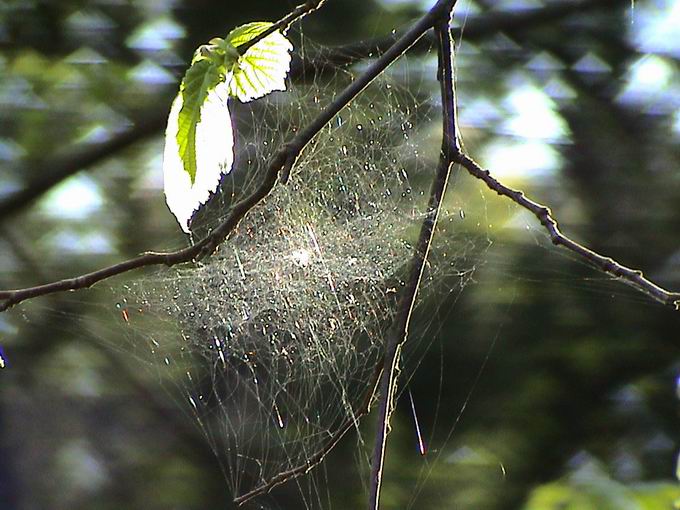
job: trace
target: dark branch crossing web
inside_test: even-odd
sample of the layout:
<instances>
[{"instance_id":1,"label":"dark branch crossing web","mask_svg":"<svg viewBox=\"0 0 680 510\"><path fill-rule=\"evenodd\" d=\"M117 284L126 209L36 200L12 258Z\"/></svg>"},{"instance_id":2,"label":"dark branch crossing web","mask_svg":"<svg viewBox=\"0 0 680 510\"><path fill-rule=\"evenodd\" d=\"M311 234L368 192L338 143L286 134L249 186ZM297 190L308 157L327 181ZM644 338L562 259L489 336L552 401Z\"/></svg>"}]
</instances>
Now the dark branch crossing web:
<instances>
[{"instance_id":1,"label":"dark branch crossing web","mask_svg":"<svg viewBox=\"0 0 680 510\"><path fill-rule=\"evenodd\" d=\"M197 266L171 269L129 285L119 301L138 353L155 367L163 380L178 389L183 405L195 418L222 465L226 479L235 498L261 488L282 473L306 466L340 434L357 427L373 393L387 335L420 225L425 215L432 162L437 157L438 134L430 129L436 111L431 102L434 84L421 78L432 69L430 58L419 57L419 66L404 61L383 75L342 111L317 135L294 166L288 185L279 186L241 222L226 244ZM333 98L334 93L352 80L354 69L343 69L234 110L237 156L233 172L222 182L221 193L194 222L194 232L207 232L256 184L274 151ZM476 248L469 238L458 243L450 234L428 268L427 287L443 272L458 275L459 286L446 292L459 292L474 272L474 259L466 256ZM452 222L463 222L458 208L447 218Z\"/></svg>"}]
</instances>

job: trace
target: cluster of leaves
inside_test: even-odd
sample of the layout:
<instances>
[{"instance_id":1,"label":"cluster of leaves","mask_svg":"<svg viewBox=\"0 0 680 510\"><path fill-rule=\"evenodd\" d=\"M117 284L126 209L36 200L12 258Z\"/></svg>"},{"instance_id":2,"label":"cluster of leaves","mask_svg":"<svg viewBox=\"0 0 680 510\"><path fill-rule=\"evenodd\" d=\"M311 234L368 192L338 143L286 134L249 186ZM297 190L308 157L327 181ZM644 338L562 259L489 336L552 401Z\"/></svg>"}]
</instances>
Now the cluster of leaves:
<instances>
[{"instance_id":1,"label":"cluster of leaves","mask_svg":"<svg viewBox=\"0 0 680 510\"><path fill-rule=\"evenodd\" d=\"M293 48L289 40L277 30L259 40L255 40L273 26L267 22L253 22L238 27L230 32L225 39L215 38L197 49L180 86L180 90L172 106L167 125L164 158L165 195L168 205L184 231L189 233L189 221L198 207L204 204L217 187L223 174L230 173L233 163L233 134L228 105L229 98L236 98L242 102L248 102L275 91L286 91L285 80L290 68L290 52Z\"/></svg>"}]
</instances>

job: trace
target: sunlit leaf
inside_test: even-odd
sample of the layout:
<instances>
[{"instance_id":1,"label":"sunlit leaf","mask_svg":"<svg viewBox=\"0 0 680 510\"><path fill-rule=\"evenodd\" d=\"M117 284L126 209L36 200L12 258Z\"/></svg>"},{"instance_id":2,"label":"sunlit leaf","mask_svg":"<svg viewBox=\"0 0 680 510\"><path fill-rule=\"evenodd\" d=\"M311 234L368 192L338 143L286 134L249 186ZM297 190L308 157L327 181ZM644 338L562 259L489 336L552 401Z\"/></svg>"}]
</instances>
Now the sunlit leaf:
<instances>
[{"instance_id":1,"label":"sunlit leaf","mask_svg":"<svg viewBox=\"0 0 680 510\"><path fill-rule=\"evenodd\" d=\"M195 163L198 170L193 181L185 170L176 136L180 112L183 106L183 96L180 92L174 101L168 120L163 166L165 194L168 206L177 219L183 231L189 233L189 221L200 205L204 204L216 189L223 174L229 173L233 163L233 132L228 106L228 83L221 83L207 93L207 97L200 107L200 119L195 127Z\"/></svg>"},{"instance_id":2,"label":"sunlit leaf","mask_svg":"<svg viewBox=\"0 0 680 510\"><path fill-rule=\"evenodd\" d=\"M209 60L201 60L192 64L185 75L180 88L180 94L182 98L182 105L178 115L178 126L176 134L179 155L185 171L188 175L192 184L195 182L197 170L196 144L196 132L197 126L201 119L202 107L209 93L221 80L219 68Z\"/></svg>"},{"instance_id":3,"label":"sunlit leaf","mask_svg":"<svg viewBox=\"0 0 680 510\"><path fill-rule=\"evenodd\" d=\"M261 97L273 91L281 91L286 90L285 79L290 69L292 44L280 31L275 31L251 47L238 59L233 69L233 77L230 84L230 95L237 98L244 103ZM255 22L238 27L228 34L225 42L236 48L250 41L268 28L273 24L266 22Z\"/></svg>"}]
</instances>

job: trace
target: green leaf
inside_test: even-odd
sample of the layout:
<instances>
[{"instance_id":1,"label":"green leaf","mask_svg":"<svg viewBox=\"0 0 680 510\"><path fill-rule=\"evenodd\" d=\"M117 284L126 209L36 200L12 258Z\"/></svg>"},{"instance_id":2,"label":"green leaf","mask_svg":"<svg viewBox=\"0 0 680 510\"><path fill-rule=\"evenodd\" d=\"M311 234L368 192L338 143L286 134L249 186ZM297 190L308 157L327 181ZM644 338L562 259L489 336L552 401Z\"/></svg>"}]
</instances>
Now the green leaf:
<instances>
[{"instance_id":1,"label":"green leaf","mask_svg":"<svg viewBox=\"0 0 680 510\"><path fill-rule=\"evenodd\" d=\"M190 221L194 213L216 190L223 175L231 171L233 163L233 135L228 102L230 97L236 97L243 103L259 98L273 91L286 89L285 79L290 69L292 43L277 30L250 47L242 55L237 48L243 46L272 26L268 21L244 24L230 32L226 39L215 38L196 50L180 87L180 91L173 103L167 124L163 165L166 201L184 231L188 233Z\"/></svg>"},{"instance_id":2,"label":"green leaf","mask_svg":"<svg viewBox=\"0 0 680 510\"><path fill-rule=\"evenodd\" d=\"M164 155L163 160L164 188L167 204L184 232L190 233L189 223L195 211L210 198L217 188L223 175L231 171L234 157L233 150L233 133L229 110L228 82L221 82L209 92L200 109L200 120L195 128L195 141L196 167L200 168L193 182L185 169L184 164L180 156L177 138L179 114L183 105L183 99L181 91L176 97L171 109L166 130Z\"/></svg>"},{"instance_id":3,"label":"green leaf","mask_svg":"<svg viewBox=\"0 0 680 510\"><path fill-rule=\"evenodd\" d=\"M250 48L234 63L232 68L233 76L230 82L230 95L237 98L244 103L261 97L275 90L286 90L285 79L290 69L292 44L280 31L275 31ZM269 28L273 24L268 22L253 22L238 27L229 33L225 40L225 44L237 48L247 43Z\"/></svg>"},{"instance_id":4,"label":"green leaf","mask_svg":"<svg viewBox=\"0 0 680 510\"><path fill-rule=\"evenodd\" d=\"M183 103L178 118L178 128L176 136L179 154L184 170L188 173L191 183L195 182L197 169L196 158L196 128L201 119L201 108L210 91L216 87L223 78L220 72L219 66L210 60L200 60L193 63L184 76L180 89Z\"/></svg>"}]
</instances>

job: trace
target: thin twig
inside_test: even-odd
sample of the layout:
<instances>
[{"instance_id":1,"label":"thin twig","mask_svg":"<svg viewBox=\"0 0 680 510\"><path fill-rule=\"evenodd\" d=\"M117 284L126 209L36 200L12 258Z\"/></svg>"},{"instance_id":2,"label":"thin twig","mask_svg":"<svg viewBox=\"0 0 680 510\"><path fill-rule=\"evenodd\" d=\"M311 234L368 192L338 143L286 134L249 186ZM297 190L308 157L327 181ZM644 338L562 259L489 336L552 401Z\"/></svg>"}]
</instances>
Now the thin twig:
<instances>
[{"instance_id":1,"label":"thin twig","mask_svg":"<svg viewBox=\"0 0 680 510\"><path fill-rule=\"evenodd\" d=\"M308 0L304 3L297 6L289 13L262 32L247 42L237 47L236 49L240 55L244 55L249 49L276 31L285 32L292 23L298 21L307 15L320 8L326 0Z\"/></svg>"},{"instance_id":2,"label":"thin twig","mask_svg":"<svg viewBox=\"0 0 680 510\"><path fill-rule=\"evenodd\" d=\"M465 168L472 175L481 180L492 190L498 194L506 197L532 213L546 229L551 239L553 244L565 247L600 270L624 281L661 303L680 311L680 292L674 292L666 290L645 277L642 271L625 266L611 258L600 254L575 241L561 232L557 221L554 217L549 207L534 201L526 196L523 191L510 188L493 177L488 170L483 168L467 155L459 153L454 161Z\"/></svg>"},{"instance_id":3,"label":"thin twig","mask_svg":"<svg viewBox=\"0 0 680 510\"><path fill-rule=\"evenodd\" d=\"M148 252L128 260L87 274L42 285L20 289L0 291L0 312L28 299L57 292L69 291L87 288L100 281L138 268L155 265L171 266L182 263L200 260L213 253L217 246L223 242L248 212L258 204L270 193L281 173L284 180L287 176L300 154L315 135L319 133L328 122L391 64L417 41L434 23L440 14L451 1L439 0L435 6L389 48L381 57L377 59L355 80L342 91L306 128L302 130L289 142L283 145L273 157L261 183L251 194L233 206L229 215L215 230L192 246L172 252Z\"/></svg>"},{"instance_id":4,"label":"thin twig","mask_svg":"<svg viewBox=\"0 0 680 510\"><path fill-rule=\"evenodd\" d=\"M453 43L449 27L452 16L452 10L456 2L454 0L448 3L448 8L443 17L437 20L434 26L438 42L439 67L438 76L440 81L443 110L443 125L442 146L438 168L432 187L427 212L423 221L411 264L410 273L399 299L394 321L388 333L380 389L378 428L375 439L371 471L369 499L369 510L378 510L381 490L387 437L389 432L390 418L394 405L393 401L398 377L401 349L408 337L410 321L423 274L427 261L452 165L460 150L456 127L455 95L453 69Z\"/></svg>"},{"instance_id":5,"label":"thin twig","mask_svg":"<svg viewBox=\"0 0 680 510\"><path fill-rule=\"evenodd\" d=\"M317 452L306 458L304 462L298 466L282 472L271 478L266 482L252 490L244 494L234 498L234 504L241 505L260 495L268 493L277 486L310 472L314 468L318 466L349 430L357 427L360 420L369 412L378 388L378 384L380 380L380 375L382 371L382 361L376 365L376 369L363 401L360 406Z\"/></svg>"}]
</instances>

